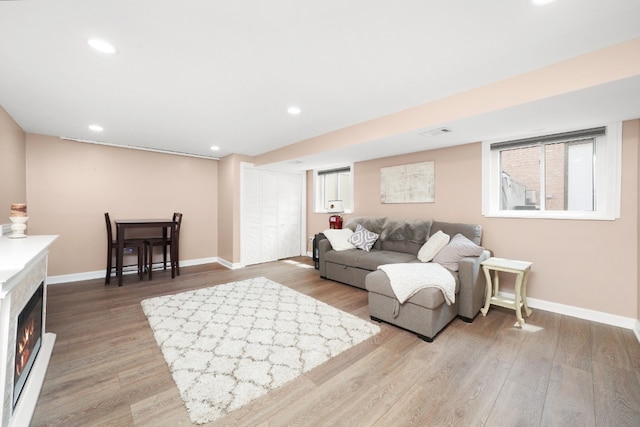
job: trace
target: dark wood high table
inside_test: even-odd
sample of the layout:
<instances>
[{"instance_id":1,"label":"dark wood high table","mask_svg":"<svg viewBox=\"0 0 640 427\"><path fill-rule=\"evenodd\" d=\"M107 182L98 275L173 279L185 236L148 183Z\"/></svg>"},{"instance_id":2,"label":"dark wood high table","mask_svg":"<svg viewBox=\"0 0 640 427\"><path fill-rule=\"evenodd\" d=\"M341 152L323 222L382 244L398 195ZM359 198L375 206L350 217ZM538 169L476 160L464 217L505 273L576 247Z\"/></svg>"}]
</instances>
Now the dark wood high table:
<instances>
[{"instance_id":1,"label":"dark wood high table","mask_svg":"<svg viewBox=\"0 0 640 427\"><path fill-rule=\"evenodd\" d=\"M166 238L170 232L172 243L175 239L174 233L174 223L173 219L124 219L115 221L118 245L116 260L116 273L118 280L118 286L122 286L122 276L124 252L124 247L125 231L128 229L153 228L162 228L162 237ZM177 242L170 245L171 269L173 279L175 276L175 266L174 262L175 258L174 253Z\"/></svg>"}]
</instances>

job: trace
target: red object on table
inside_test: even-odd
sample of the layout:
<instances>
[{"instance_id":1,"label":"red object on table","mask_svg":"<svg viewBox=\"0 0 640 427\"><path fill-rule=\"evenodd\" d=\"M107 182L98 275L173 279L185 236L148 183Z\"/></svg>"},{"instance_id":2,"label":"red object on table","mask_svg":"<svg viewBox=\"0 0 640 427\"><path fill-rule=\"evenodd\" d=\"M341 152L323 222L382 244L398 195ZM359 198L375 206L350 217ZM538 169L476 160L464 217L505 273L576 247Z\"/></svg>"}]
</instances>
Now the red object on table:
<instances>
[{"instance_id":1,"label":"red object on table","mask_svg":"<svg viewBox=\"0 0 640 427\"><path fill-rule=\"evenodd\" d=\"M330 229L342 229L343 227L343 218L339 215L331 215L329 219L329 225Z\"/></svg>"}]
</instances>

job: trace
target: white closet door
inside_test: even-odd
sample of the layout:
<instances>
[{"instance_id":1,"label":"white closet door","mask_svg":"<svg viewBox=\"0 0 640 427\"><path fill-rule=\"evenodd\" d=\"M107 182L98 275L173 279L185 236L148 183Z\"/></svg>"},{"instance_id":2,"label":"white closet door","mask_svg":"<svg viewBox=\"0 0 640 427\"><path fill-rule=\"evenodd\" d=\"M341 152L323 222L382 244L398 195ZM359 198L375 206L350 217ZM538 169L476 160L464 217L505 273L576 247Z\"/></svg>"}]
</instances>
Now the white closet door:
<instances>
[{"instance_id":1,"label":"white closet door","mask_svg":"<svg viewBox=\"0 0 640 427\"><path fill-rule=\"evenodd\" d=\"M298 174L270 171L246 167L243 171L241 227L241 249L242 263L248 265L301 255L302 251L301 242L303 182L302 174Z\"/></svg>"},{"instance_id":2,"label":"white closet door","mask_svg":"<svg viewBox=\"0 0 640 427\"><path fill-rule=\"evenodd\" d=\"M281 173L278 177L278 187L279 209L278 222L279 220L278 247L278 259L301 255L301 250L300 246L301 236L302 198L302 177L298 174L289 174Z\"/></svg>"},{"instance_id":3,"label":"white closet door","mask_svg":"<svg viewBox=\"0 0 640 427\"><path fill-rule=\"evenodd\" d=\"M242 262L248 265L254 264L262 262L262 184L261 172L254 169L246 168L243 174L242 215L241 219L242 223L241 227L242 231L241 241Z\"/></svg>"},{"instance_id":4,"label":"white closet door","mask_svg":"<svg viewBox=\"0 0 640 427\"><path fill-rule=\"evenodd\" d=\"M278 231L279 201L278 196L278 174L274 172L262 172L262 258L261 262L273 261L278 259L278 242L279 238Z\"/></svg>"}]
</instances>

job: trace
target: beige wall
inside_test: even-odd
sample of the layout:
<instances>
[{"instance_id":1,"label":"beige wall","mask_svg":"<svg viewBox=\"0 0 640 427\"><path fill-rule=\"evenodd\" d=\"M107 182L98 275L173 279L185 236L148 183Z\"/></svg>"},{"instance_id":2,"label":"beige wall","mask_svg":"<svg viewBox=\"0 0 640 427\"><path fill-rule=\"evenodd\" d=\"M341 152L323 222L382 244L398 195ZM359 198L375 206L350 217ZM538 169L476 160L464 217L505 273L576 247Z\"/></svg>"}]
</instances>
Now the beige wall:
<instances>
[{"instance_id":1,"label":"beige wall","mask_svg":"<svg viewBox=\"0 0 640 427\"><path fill-rule=\"evenodd\" d=\"M51 249L49 261L49 274L53 276L102 270L105 268L106 236L104 212L109 212L112 219L125 218L170 218L173 212L184 213L179 253L183 260L217 257L218 230L217 193L218 186L217 161L211 160L61 140L55 137L27 134L27 188L29 219L28 234L56 234L61 235Z\"/></svg>"},{"instance_id":2,"label":"beige wall","mask_svg":"<svg viewBox=\"0 0 640 427\"><path fill-rule=\"evenodd\" d=\"M482 221L486 231L484 243L499 255L526 259L534 262L528 295L544 300L637 319L638 283L637 261L638 257L637 234L638 226L638 135L638 120L624 123L623 131L621 219L613 221L527 220L487 218Z\"/></svg>"},{"instance_id":3,"label":"beige wall","mask_svg":"<svg viewBox=\"0 0 640 427\"><path fill-rule=\"evenodd\" d=\"M218 255L221 259L231 263L234 259L234 252L235 230L234 224L235 186L228 184L234 182L236 168L233 156L228 156L219 160L219 167L218 172L219 182L223 183L218 190L218 207L219 205L218 220L219 239L218 248Z\"/></svg>"},{"instance_id":4,"label":"beige wall","mask_svg":"<svg viewBox=\"0 0 640 427\"><path fill-rule=\"evenodd\" d=\"M411 218L430 218L444 221L477 223L483 225L483 245L498 256L532 261L533 265L527 296L547 301L638 319L638 306L640 302L638 294L638 150L640 121L636 120L623 124L623 162L621 218L615 221L589 221L486 218L481 214L481 144L477 143L354 164L355 216L389 216ZM380 167L435 160L436 202L431 204L380 204ZM328 214L313 214L312 184L308 183L308 235L327 229Z\"/></svg>"},{"instance_id":5,"label":"beige wall","mask_svg":"<svg viewBox=\"0 0 640 427\"><path fill-rule=\"evenodd\" d=\"M241 259L240 234L240 222L241 216L240 212L241 194L241 162L252 162L252 157L237 155L233 154L225 157L220 160L219 169L219 197L218 201L219 211L219 221L218 225L219 235L219 258L229 264L240 263Z\"/></svg>"},{"instance_id":6,"label":"beige wall","mask_svg":"<svg viewBox=\"0 0 640 427\"><path fill-rule=\"evenodd\" d=\"M420 152L402 156L390 157L354 164L354 199L355 211L353 215L343 215L345 221L354 216L391 216L409 218L430 218L451 221L479 223L481 216L481 147L479 143L443 149ZM399 204L380 204L380 168L385 167L422 162L425 161L435 161L435 203ZM307 176L308 212L308 232L310 236L327 228L329 214L314 214L313 209L313 177L310 171Z\"/></svg>"},{"instance_id":7,"label":"beige wall","mask_svg":"<svg viewBox=\"0 0 640 427\"><path fill-rule=\"evenodd\" d=\"M14 120L8 115L4 109L0 105L0 160L1 164L0 169L0 224L9 223L10 207L11 203L23 203L27 202L26 183L26 135Z\"/></svg>"}]
</instances>

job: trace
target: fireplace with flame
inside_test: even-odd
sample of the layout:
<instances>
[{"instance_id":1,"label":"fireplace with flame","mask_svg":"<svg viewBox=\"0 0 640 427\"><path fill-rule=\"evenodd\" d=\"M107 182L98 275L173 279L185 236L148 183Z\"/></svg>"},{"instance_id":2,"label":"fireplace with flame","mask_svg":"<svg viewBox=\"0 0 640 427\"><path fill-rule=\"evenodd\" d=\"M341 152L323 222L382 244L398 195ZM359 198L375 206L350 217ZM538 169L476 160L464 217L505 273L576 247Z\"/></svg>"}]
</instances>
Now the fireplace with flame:
<instances>
[{"instance_id":1,"label":"fireplace with flame","mask_svg":"<svg viewBox=\"0 0 640 427\"><path fill-rule=\"evenodd\" d=\"M47 260L50 245L56 240L57 236L45 236L32 235L22 239L11 239L4 236L0 237L0 295L0 388L4 389L0 403L0 426L26 426L30 425L44 381L57 336L47 330L46 314L47 296Z\"/></svg>"},{"instance_id":2,"label":"fireplace with flame","mask_svg":"<svg viewBox=\"0 0 640 427\"><path fill-rule=\"evenodd\" d=\"M41 345L43 329L43 307L44 283L41 283L34 294L27 303L19 315L17 320L14 376L13 404L15 407Z\"/></svg>"}]
</instances>

